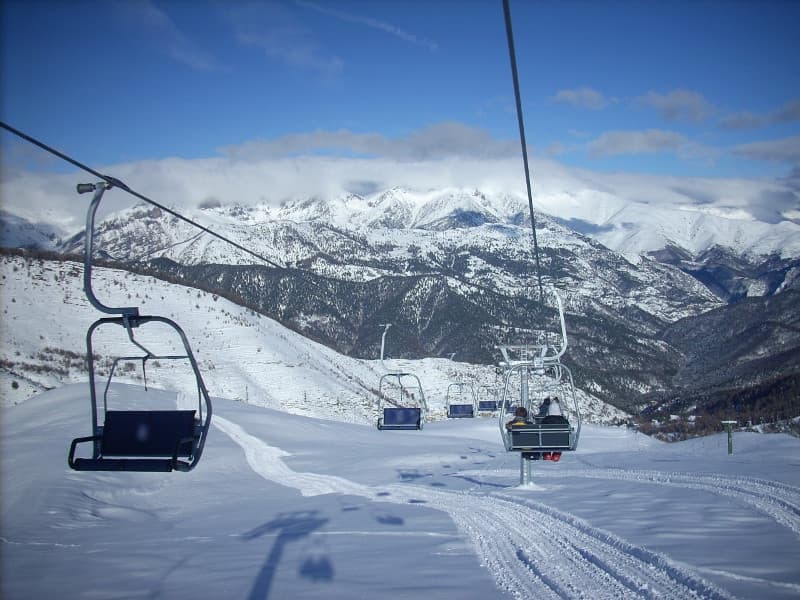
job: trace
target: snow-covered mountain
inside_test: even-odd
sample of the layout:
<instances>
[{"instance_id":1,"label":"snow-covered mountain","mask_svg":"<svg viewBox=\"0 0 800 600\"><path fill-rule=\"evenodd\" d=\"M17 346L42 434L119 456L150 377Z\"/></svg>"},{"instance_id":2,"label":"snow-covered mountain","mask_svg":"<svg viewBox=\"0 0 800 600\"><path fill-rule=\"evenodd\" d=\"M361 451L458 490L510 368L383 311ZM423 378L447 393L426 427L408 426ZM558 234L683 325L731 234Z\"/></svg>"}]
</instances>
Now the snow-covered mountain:
<instances>
[{"instance_id":1,"label":"snow-covered mountain","mask_svg":"<svg viewBox=\"0 0 800 600\"><path fill-rule=\"evenodd\" d=\"M34 223L13 214L5 210L0 210L0 246L12 248L54 248L60 241L61 232L58 228L42 222Z\"/></svg>"},{"instance_id":2,"label":"snow-covered mountain","mask_svg":"<svg viewBox=\"0 0 800 600\"><path fill-rule=\"evenodd\" d=\"M288 412L341 421L374 424L378 415L376 392L381 375L385 372L379 360L350 358L287 329L276 322L212 294L123 271L99 268L93 270L94 290L103 303L114 306L139 306L141 314L156 314L174 319L186 332L211 395ZM80 263L37 259L5 255L0 257L1 297L0 396L4 405L19 403L33 394L68 383L87 380L85 361L87 328L102 315L91 306L83 293L83 267ZM444 417L447 387L455 380L491 386L498 385L492 365L473 365L447 359L400 360L386 359L387 367L416 373L421 379L433 420ZM581 391L578 400L588 421L611 422L625 418L626 414ZM109 367L102 362L109 356L123 354L129 346L124 330L98 337L93 348L104 373ZM162 385L191 390L193 379L190 370L165 369L160 374ZM168 354L178 351L158 336L143 330L147 347ZM116 380L143 384L139 373ZM148 375L150 383L159 386L154 371ZM140 354L132 345L127 352Z\"/></svg>"},{"instance_id":3,"label":"snow-covered mountain","mask_svg":"<svg viewBox=\"0 0 800 600\"><path fill-rule=\"evenodd\" d=\"M755 257L777 255L783 258L800 258L800 199L792 187L742 180L719 181L654 179L649 188L646 181L611 175L604 177L560 173L558 177L540 176L534 183L534 203L537 212L549 216L631 258L673 247L694 257L717 247L730 249L734 254ZM261 194L258 203L244 198L238 200L229 198L223 203L216 199L196 200L194 206L227 208L256 221L286 219L298 222L321 220L341 228L370 227L442 229L455 224L514 223L528 215L527 199L522 195L491 185L484 189L451 187L435 188L394 187L364 195L352 193L333 193L303 197L271 199L268 186ZM30 221L31 217L23 211L17 215L8 213L0 214L0 222L11 222L0 231L3 246L19 245L13 231L20 226L12 221L17 217ZM72 233L41 225L46 229L41 244L55 244L54 237L66 237ZM4 183L9 194L24 196L26 188L11 180ZM191 204L182 199L179 210L186 211ZM70 196L69 184L64 180L65 196Z\"/></svg>"},{"instance_id":4,"label":"snow-covered mountain","mask_svg":"<svg viewBox=\"0 0 800 600\"><path fill-rule=\"evenodd\" d=\"M408 358L457 354L459 359L482 364L494 363L497 343L519 343L526 330L552 329L553 309L535 301L538 284L526 200L514 194L454 188L421 191L398 187L365 195L349 194L288 200L277 206L268 203L231 205L212 200L184 214L285 268L276 269L151 206L141 205L110 215L97 226L97 256L116 265L207 290L274 318L290 328L352 357L376 357L383 323L395 322L397 356ZM763 223L694 209L669 212L660 206L622 205L616 197L602 197L593 210L579 194L558 205L559 219L537 214L537 233L544 286L558 286L566 303L572 360L581 367L577 376L581 387L630 411L646 397L670 391L675 374L682 372L689 351L666 342L662 334L670 325L747 297L758 298L794 289L800 285L800 226L788 220L766 231ZM79 233L57 247L64 253L81 252L84 238ZM771 365L784 377L792 355ZM610 249L596 239L615 240L624 254ZM649 254L657 238L669 245Z\"/></svg>"},{"instance_id":5,"label":"snow-covered mountain","mask_svg":"<svg viewBox=\"0 0 800 600\"><path fill-rule=\"evenodd\" d=\"M394 188L367 196L352 194L285 201L277 207L267 203L224 205L218 202L204 203L201 209L187 210L188 215L207 226L220 231L281 265L306 267L331 276L370 279L381 273L351 267L361 259L360 246L351 243L347 256L335 255L344 237L417 250L421 254L441 252L440 244L430 247L437 231L453 239L471 238L470 248L482 246L491 252L499 235L507 240L513 230L518 245L529 247L527 200L514 194L454 188L423 191ZM622 202L594 191L562 197L543 196L537 219L541 237L553 233L542 245L557 245L584 236L623 256L627 262L638 264L646 257L675 266L700 281L723 302L731 302L747 296L767 295L795 285L800 269L800 224L791 220L769 223L748 218L747 213L706 209L693 205L675 208L647 202ZM224 264L252 262L252 258L202 234L186 223L160 215L160 210L141 206L118 213L101 226L109 253L131 260L163 255L183 264L210 263ZM80 234L58 247L75 251L82 245ZM544 264L544 275L559 278L562 274ZM336 234L319 236L328 229Z\"/></svg>"},{"instance_id":6,"label":"snow-covered mountain","mask_svg":"<svg viewBox=\"0 0 800 600\"><path fill-rule=\"evenodd\" d=\"M671 247L679 248L694 256L718 246L729 248L737 254L749 256L767 256L776 254L784 258L800 258L800 223L788 219L772 223L757 221L741 211L723 213L717 209L693 205L663 206L648 202L623 202L619 198L591 189L574 191L567 196L558 194L537 196L535 209L562 222L573 229L596 239L610 249L632 258ZM385 227L395 229L446 229L490 223L518 224L529 217L526 198L503 192L487 193L476 189L468 190L456 188L421 191L404 188L393 188L364 197L352 194L331 198L314 198L285 203L275 214L276 218L300 222L320 219L340 227Z\"/></svg>"}]
</instances>

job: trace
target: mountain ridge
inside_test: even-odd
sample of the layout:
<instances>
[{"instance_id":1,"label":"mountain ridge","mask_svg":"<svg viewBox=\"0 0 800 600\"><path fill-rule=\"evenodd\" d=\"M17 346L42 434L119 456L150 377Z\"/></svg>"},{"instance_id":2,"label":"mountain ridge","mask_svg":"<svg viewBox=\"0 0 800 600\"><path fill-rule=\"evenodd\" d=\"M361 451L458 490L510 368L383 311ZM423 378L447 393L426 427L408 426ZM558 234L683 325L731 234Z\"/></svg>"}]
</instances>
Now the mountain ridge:
<instances>
[{"instance_id":1,"label":"mountain ridge","mask_svg":"<svg viewBox=\"0 0 800 600\"><path fill-rule=\"evenodd\" d=\"M396 355L405 359L456 354L468 362L490 364L496 361L496 344L516 342L546 321L553 321L552 307L539 305L527 207L519 197L468 190L430 190L425 196L400 187L367 196L345 195L334 201L317 197L285 202L281 207L234 205L211 202L189 214L286 268L259 267L254 260L155 208L140 205L112 215L97 225L97 253L126 267L231 297L338 351L358 357L376 356L383 322L395 322ZM774 254L753 265L747 255L714 246L698 257L680 246L634 256L611 251L596 239L564 226L564 220L536 214L544 287L558 286L564 295L573 364L578 384L591 393L626 410L638 410L653 398L664 398L685 387L679 379L690 354L662 337L670 325L754 296L782 294L800 286L800 261ZM80 233L58 246L62 252L79 252L84 242Z\"/></svg>"}]
</instances>

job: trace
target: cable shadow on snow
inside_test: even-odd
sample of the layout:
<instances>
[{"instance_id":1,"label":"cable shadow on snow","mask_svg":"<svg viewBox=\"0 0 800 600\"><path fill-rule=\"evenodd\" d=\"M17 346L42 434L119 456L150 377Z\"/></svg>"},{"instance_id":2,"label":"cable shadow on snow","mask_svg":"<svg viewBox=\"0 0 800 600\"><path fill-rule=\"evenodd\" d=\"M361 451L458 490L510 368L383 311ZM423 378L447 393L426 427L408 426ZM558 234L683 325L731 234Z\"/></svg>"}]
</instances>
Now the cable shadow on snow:
<instances>
[{"instance_id":1,"label":"cable shadow on snow","mask_svg":"<svg viewBox=\"0 0 800 600\"><path fill-rule=\"evenodd\" d=\"M251 541L265 535L277 532L277 538L259 572L248 596L248 600L267 600L270 595L270 590L285 548L289 543L298 541L306 537L327 523L328 519L319 516L316 510L281 513L272 520L242 535L242 540ZM321 555L307 558L298 570L300 576L316 581L333 579L333 566L327 556Z\"/></svg>"}]
</instances>

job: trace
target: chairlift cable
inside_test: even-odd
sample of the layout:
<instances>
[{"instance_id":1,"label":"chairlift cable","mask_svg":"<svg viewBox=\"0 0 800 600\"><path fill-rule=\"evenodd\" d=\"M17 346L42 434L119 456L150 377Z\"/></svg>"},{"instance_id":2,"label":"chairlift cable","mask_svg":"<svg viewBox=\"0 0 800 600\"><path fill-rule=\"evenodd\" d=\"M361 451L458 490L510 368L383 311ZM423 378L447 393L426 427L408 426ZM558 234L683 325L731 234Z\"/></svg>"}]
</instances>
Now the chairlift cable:
<instances>
[{"instance_id":1,"label":"chairlift cable","mask_svg":"<svg viewBox=\"0 0 800 600\"><path fill-rule=\"evenodd\" d=\"M513 83L514 87L516 107L522 152L532 233L534 248L536 270L540 302L543 302L543 295L541 269L538 243L536 229L532 195L532 190L523 119L520 90L513 35L509 0L503 0L506 29Z\"/></svg>"},{"instance_id":2,"label":"chairlift cable","mask_svg":"<svg viewBox=\"0 0 800 600\"><path fill-rule=\"evenodd\" d=\"M200 224L170 208L135 191L119 180L113 177L105 175L40 141L16 129L0 120L0 126L16 136L29 142L49 153L61 159L86 172L95 176L109 184L110 186L119 188L147 203L157 207L167 213L183 221L261 261L282 271L288 271L288 268L277 263Z\"/></svg>"}]
</instances>

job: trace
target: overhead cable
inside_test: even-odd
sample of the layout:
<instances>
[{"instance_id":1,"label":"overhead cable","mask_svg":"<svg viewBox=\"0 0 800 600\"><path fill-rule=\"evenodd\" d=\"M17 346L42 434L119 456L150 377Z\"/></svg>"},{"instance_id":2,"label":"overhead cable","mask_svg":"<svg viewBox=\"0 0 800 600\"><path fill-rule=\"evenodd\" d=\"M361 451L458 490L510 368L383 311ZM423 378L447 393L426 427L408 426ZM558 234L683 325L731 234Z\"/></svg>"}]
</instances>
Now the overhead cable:
<instances>
[{"instance_id":1,"label":"overhead cable","mask_svg":"<svg viewBox=\"0 0 800 600\"><path fill-rule=\"evenodd\" d=\"M509 0L503 0L507 38L516 104L516 110L520 135L529 209L534 248L535 262L540 301L543 301L543 295L541 269L538 243L536 229L532 195L532 190L524 127L521 98L515 51Z\"/></svg>"},{"instance_id":2,"label":"overhead cable","mask_svg":"<svg viewBox=\"0 0 800 600\"><path fill-rule=\"evenodd\" d=\"M47 152L104 181L109 185L123 190L145 202L157 207L163 211L187 223L261 261L282 271L288 271L287 267L282 266L266 257L249 249L234 241L206 227L168 207L132 189L118 179L101 173L29 135L1 121L0 126L16 136L29 142Z\"/></svg>"}]
</instances>

